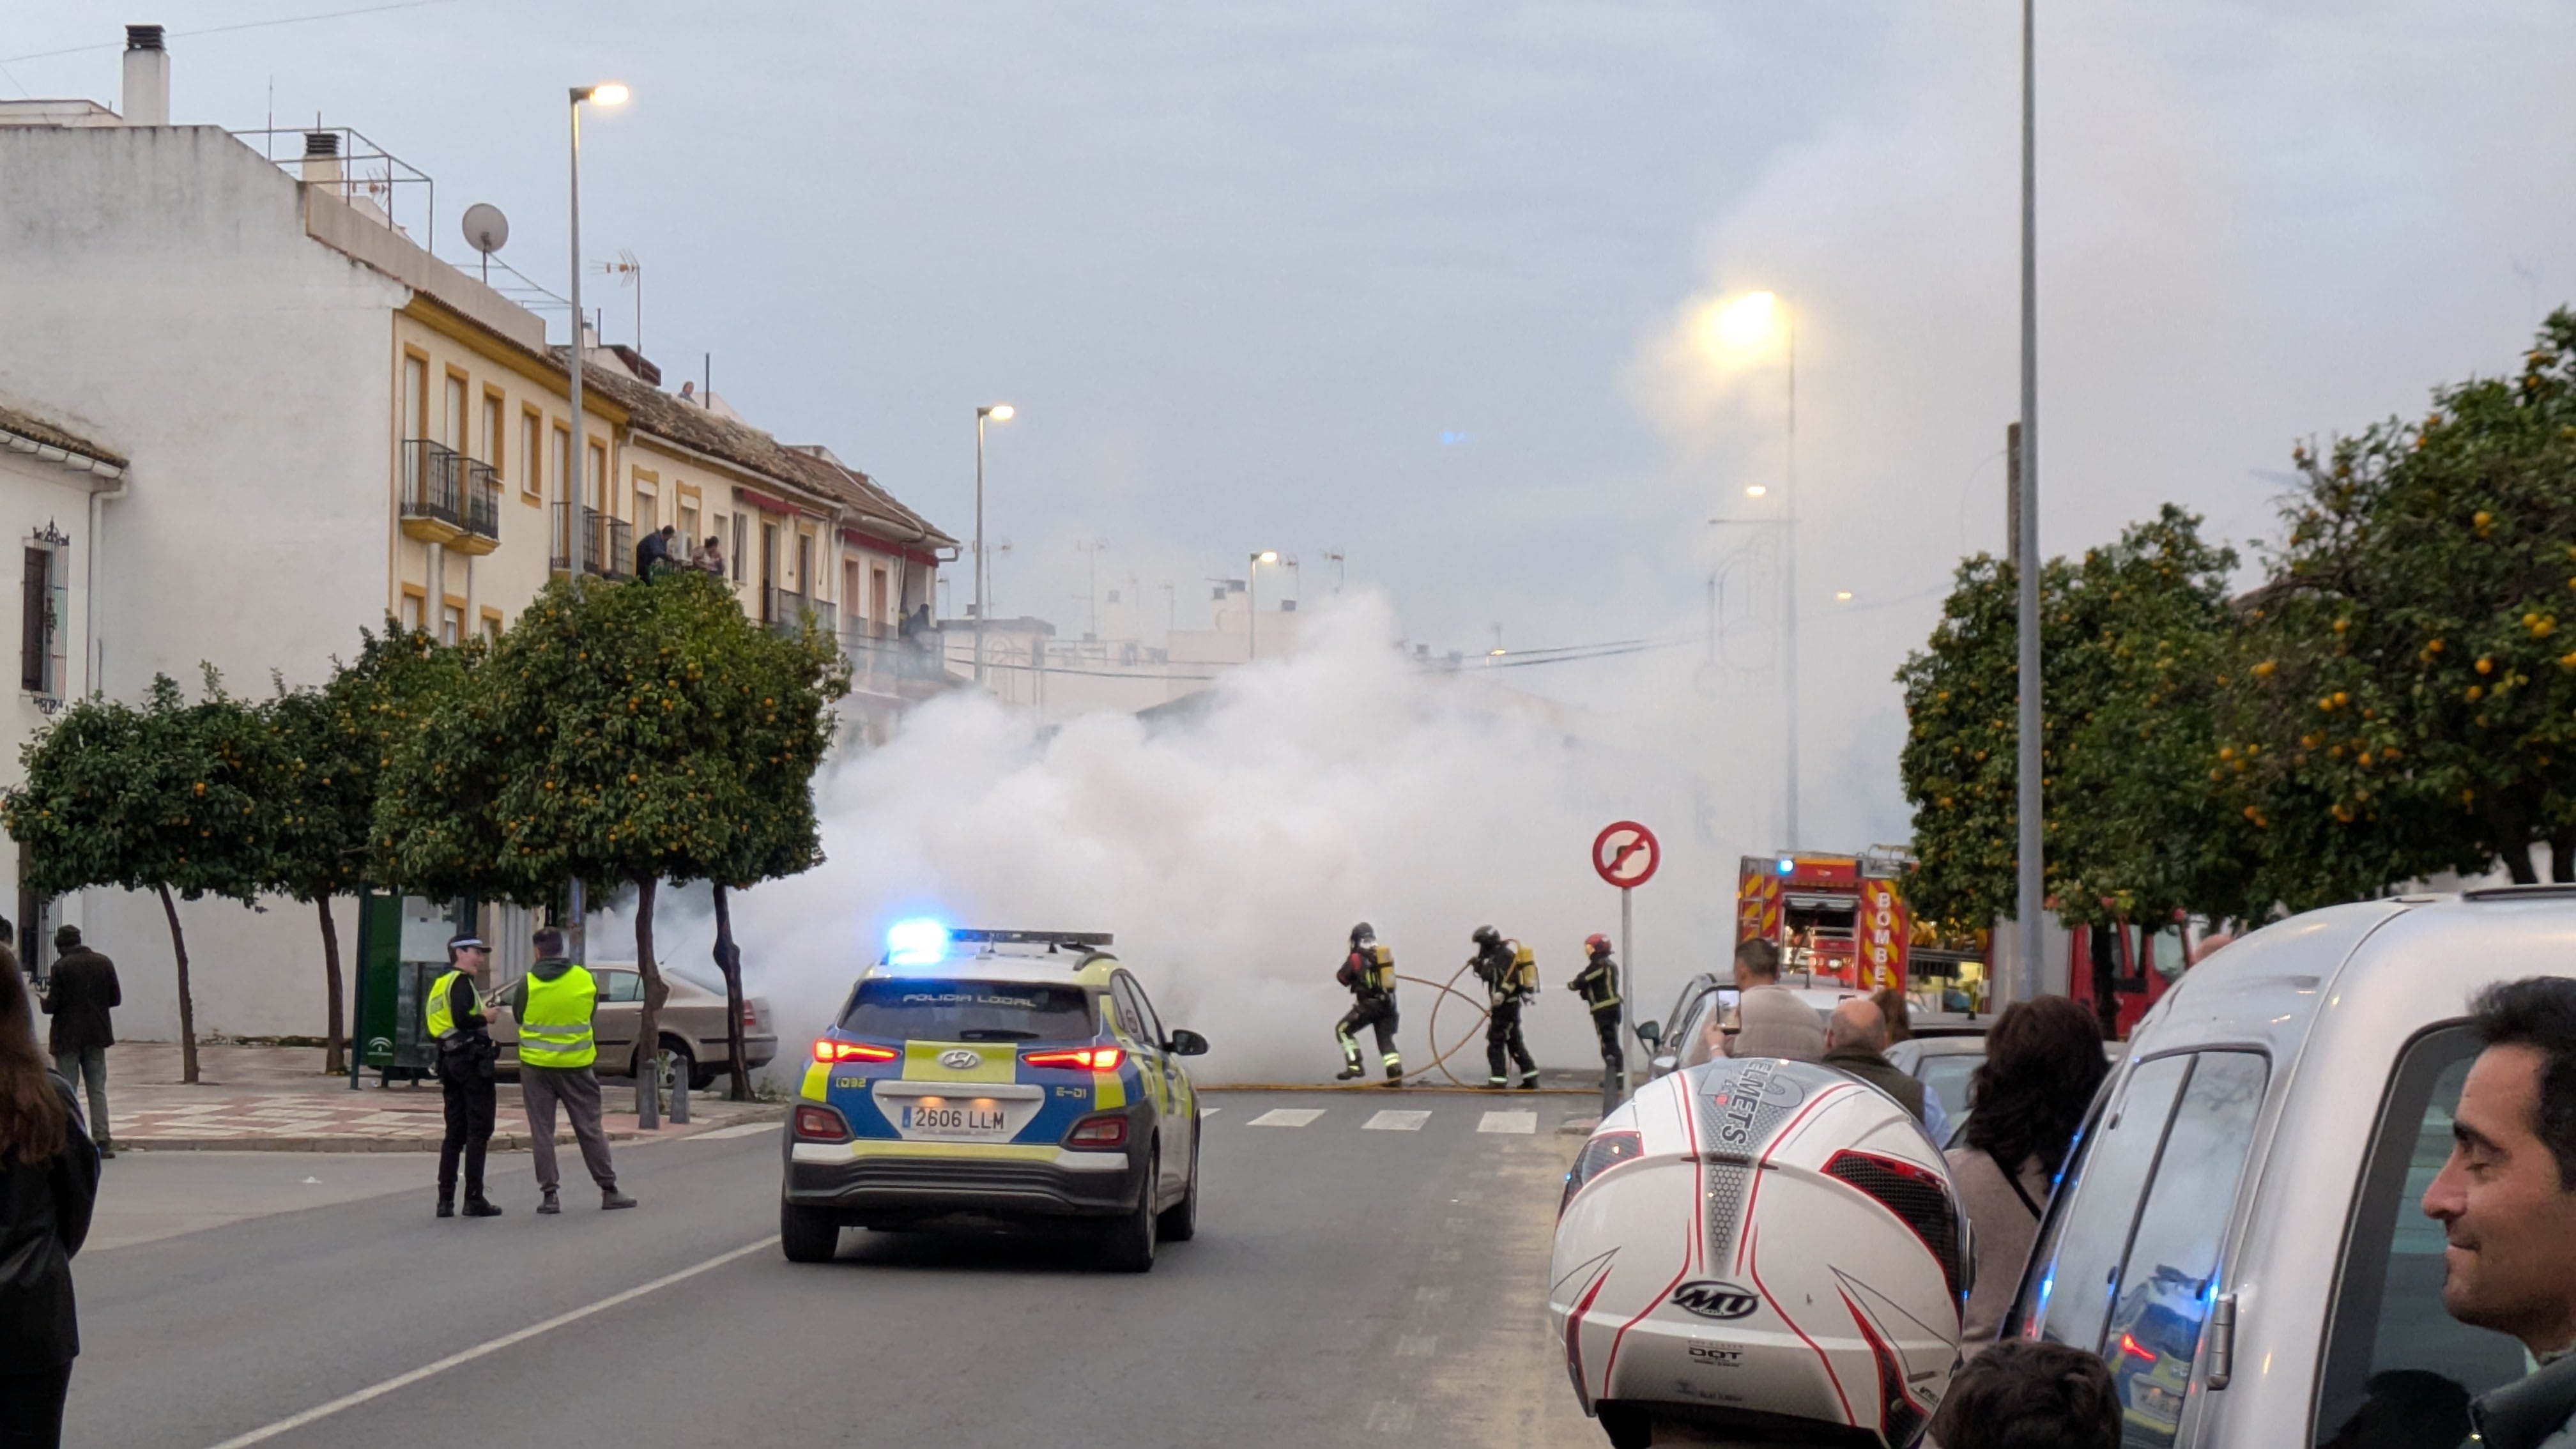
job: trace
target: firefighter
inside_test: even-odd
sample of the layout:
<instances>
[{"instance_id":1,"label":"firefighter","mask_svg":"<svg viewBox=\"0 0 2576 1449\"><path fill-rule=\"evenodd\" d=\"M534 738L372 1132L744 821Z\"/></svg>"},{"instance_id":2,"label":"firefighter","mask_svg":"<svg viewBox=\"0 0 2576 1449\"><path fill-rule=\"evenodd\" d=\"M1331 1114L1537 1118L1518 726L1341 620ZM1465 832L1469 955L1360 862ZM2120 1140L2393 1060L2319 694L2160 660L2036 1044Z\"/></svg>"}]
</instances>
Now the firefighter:
<instances>
[{"instance_id":1,"label":"firefighter","mask_svg":"<svg viewBox=\"0 0 2576 1449\"><path fill-rule=\"evenodd\" d=\"M1519 1089L1534 1090L1538 1087L1538 1070L1522 1036L1522 1006L1535 995L1537 980L1534 959L1528 949L1502 937L1491 924L1478 927L1470 938L1479 950L1469 962L1488 991L1487 1055L1489 1066L1488 1089L1499 1090L1511 1085L1506 1066L1506 1055L1519 1072Z\"/></svg>"},{"instance_id":2,"label":"firefighter","mask_svg":"<svg viewBox=\"0 0 2576 1449\"><path fill-rule=\"evenodd\" d=\"M1372 925L1362 921L1351 929L1348 952L1337 973L1337 981L1353 993L1354 1004L1336 1025L1335 1034L1345 1058L1345 1068L1335 1077L1338 1082L1357 1079L1365 1075L1356 1034L1362 1026L1372 1027L1388 1086L1402 1086L1404 1075L1395 1039L1399 1019L1395 995L1396 978L1390 949L1376 941Z\"/></svg>"},{"instance_id":3,"label":"firefighter","mask_svg":"<svg viewBox=\"0 0 2576 1449\"><path fill-rule=\"evenodd\" d=\"M1619 969L1613 957L1610 938L1597 932L1585 938L1586 966L1568 983L1568 989L1577 992L1588 1008L1599 1040L1604 1064L1602 1096L1604 1114L1616 1107L1623 1087L1624 1053L1622 1042L1622 1000L1619 989Z\"/></svg>"}]
</instances>

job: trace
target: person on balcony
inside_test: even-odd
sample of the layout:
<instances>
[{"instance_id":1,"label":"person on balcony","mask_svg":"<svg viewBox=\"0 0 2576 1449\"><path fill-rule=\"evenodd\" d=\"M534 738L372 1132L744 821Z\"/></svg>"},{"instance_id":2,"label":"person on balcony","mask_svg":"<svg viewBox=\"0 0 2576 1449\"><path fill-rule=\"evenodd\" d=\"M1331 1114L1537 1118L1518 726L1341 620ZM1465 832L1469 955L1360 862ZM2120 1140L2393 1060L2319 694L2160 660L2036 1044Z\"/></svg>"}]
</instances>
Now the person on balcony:
<instances>
[{"instance_id":1,"label":"person on balcony","mask_svg":"<svg viewBox=\"0 0 2576 1449\"><path fill-rule=\"evenodd\" d=\"M668 569L676 566L671 557L672 542L676 531L673 526L666 525L658 530L647 533L637 545L636 574L639 581L650 582L657 569Z\"/></svg>"},{"instance_id":2,"label":"person on balcony","mask_svg":"<svg viewBox=\"0 0 2576 1449\"><path fill-rule=\"evenodd\" d=\"M690 567L712 574L720 578L726 575L726 562L718 536L710 534L690 558Z\"/></svg>"}]
</instances>

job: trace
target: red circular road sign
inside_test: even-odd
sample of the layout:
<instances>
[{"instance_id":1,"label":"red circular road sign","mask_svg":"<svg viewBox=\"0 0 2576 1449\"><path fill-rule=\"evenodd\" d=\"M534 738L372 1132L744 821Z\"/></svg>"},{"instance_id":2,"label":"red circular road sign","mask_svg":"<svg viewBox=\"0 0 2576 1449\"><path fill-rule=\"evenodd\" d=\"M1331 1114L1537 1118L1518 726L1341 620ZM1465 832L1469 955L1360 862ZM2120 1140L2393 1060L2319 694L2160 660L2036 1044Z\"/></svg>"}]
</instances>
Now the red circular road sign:
<instances>
[{"instance_id":1,"label":"red circular road sign","mask_svg":"<svg viewBox=\"0 0 2576 1449\"><path fill-rule=\"evenodd\" d=\"M1660 847L1653 833L1640 823L1620 820L1603 829L1594 841L1592 854L1595 869L1606 883L1625 889L1642 885L1652 878L1660 862Z\"/></svg>"}]
</instances>

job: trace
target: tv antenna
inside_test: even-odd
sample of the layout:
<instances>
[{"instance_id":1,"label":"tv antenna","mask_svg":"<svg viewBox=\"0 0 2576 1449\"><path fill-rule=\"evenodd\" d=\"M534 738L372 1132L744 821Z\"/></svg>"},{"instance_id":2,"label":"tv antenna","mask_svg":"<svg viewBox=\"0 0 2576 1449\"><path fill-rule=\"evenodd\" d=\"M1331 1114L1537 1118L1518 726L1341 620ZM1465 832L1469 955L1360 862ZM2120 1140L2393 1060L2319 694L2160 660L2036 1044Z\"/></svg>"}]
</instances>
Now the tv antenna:
<instances>
[{"instance_id":1,"label":"tv antenna","mask_svg":"<svg viewBox=\"0 0 2576 1449\"><path fill-rule=\"evenodd\" d=\"M469 245L482 256L482 279L488 286L489 260L508 241L509 229L506 217L498 207L488 203L475 203L467 208L462 219L462 228Z\"/></svg>"},{"instance_id":2,"label":"tv antenna","mask_svg":"<svg viewBox=\"0 0 2576 1449\"><path fill-rule=\"evenodd\" d=\"M641 263L630 249L621 248L616 261L592 263L592 267L597 273L618 277L620 287L632 287L634 294L634 348L639 355L643 352L641 326Z\"/></svg>"}]
</instances>

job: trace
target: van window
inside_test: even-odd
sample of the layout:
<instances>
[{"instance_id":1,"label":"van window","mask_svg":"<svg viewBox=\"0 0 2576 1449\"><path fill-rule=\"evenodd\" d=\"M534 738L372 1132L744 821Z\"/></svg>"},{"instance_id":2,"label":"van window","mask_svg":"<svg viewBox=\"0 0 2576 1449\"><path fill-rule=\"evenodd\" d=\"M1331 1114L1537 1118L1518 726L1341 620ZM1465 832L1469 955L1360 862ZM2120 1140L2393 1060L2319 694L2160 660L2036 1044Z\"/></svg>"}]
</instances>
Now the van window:
<instances>
[{"instance_id":1,"label":"van window","mask_svg":"<svg viewBox=\"0 0 2576 1449\"><path fill-rule=\"evenodd\" d=\"M2178 1055L2145 1062L2132 1073L2114 1105L2090 1129L2056 1194L2069 1207L2045 1228L2047 1236L2034 1256L2036 1284L2024 1288L2024 1306L2037 1325L2037 1337L2098 1351L2114 1281L2175 1100L2189 1070L2190 1058Z\"/></svg>"},{"instance_id":2,"label":"van window","mask_svg":"<svg viewBox=\"0 0 2576 1449\"><path fill-rule=\"evenodd\" d=\"M2432 1030L2408 1046L2392 1076L2368 1161L2357 1187L2328 1334L2311 1442L2328 1445L2371 1443L2455 1444L2468 1435L2468 1398L2524 1375L2528 1364L2521 1344L2504 1334L2460 1324L2441 1307L2445 1238L2442 1226L2421 1214L2421 1198L2450 1152L2452 1114L2478 1045L2465 1026L2454 1024Z\"/></svg>"},{"instance_id":3,"label":"van window","mask_svg":"<svg viewBox=\"0 0 2576 1449\"><path fill-rule=\"evenodd\" d=\"M2112 1369L2126 1408L2123 1445L2159 1448L2173 1444L2207 1312L2217 1290L2218 1257L2252 1139L2267 1077L2265 1058L2245 1051L2198 1054L2166 1135L2131 1241L2100 1350Z\"/></svg>"}]
</instances>

